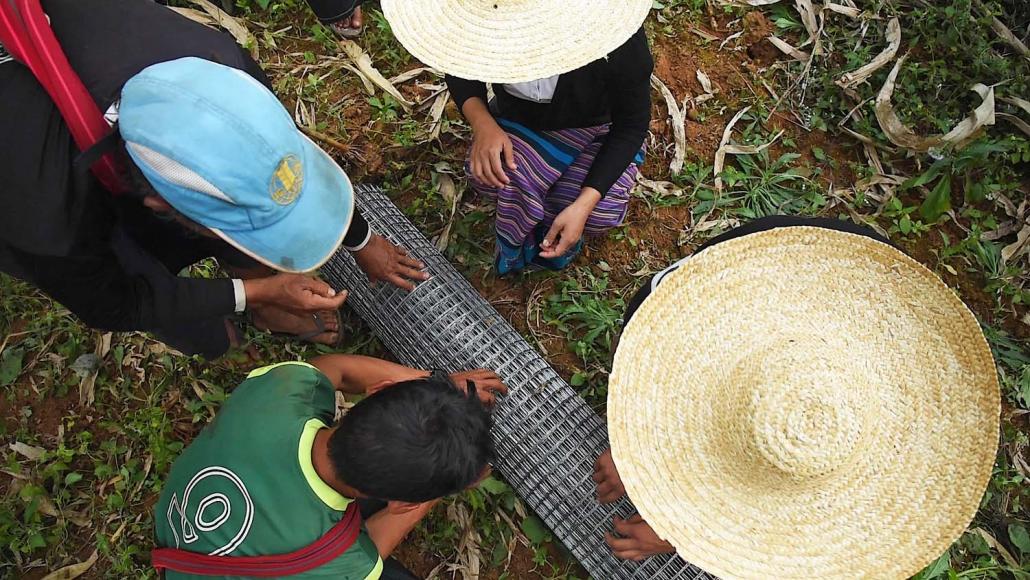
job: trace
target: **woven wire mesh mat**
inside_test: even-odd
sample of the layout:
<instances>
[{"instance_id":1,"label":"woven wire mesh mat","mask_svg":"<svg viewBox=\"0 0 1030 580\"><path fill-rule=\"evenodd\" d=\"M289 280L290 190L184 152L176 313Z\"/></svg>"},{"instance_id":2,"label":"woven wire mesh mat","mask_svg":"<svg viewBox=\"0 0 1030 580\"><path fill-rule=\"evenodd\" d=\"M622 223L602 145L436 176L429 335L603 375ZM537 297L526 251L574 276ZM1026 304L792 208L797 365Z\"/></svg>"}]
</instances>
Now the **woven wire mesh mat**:
<instances>
[{"instance_id":1,"label":"woven wire mesh mat","mask_svg":"<svg viewBox=\"0 0 1030 580\"><path fill-rule=\"evenodd\" d=\"M597 503L592 475L595 458L609 446L605 424L579 396L435 248L377 187L357 187L357 204L373 229L425 263L432 277L409 293L386 283L372 288L347 251L338 252L322 269L322 276L338 289L349 289L348 304L357 311L389 350L404 364L422 368L440 368L451 371L478 368L494 369L510 388L510 394L496 405L494 435L498 456L495 467L512 485L514 490L538 515L595 579L689 579L714 578L675 556L656 556L639 564L614 558L603 537L611 528L613 516L627 517L635 512L626 499L607 507Z\"/></svg>"}]
</instances>

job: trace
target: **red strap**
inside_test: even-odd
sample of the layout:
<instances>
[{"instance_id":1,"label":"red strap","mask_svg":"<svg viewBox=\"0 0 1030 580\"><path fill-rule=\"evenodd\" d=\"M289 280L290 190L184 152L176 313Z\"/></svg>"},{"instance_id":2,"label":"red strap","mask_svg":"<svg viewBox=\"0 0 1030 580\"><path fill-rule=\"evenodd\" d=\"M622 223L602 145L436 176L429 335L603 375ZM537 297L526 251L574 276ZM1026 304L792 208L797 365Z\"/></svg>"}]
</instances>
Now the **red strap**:
<instances>
[{"instance_id":1,"label":"red strap","mask_svg":"<svg viewBox=\"0 0 1030 580\"><path fill-rule=\"evenodd\" d=\"M349 549L356 541L360 532L362 519L356 502L351 502L341 520L320 539L308 546L287 554L271 556L210 556L173 548L159 548L151 551L152 564L159 573L165 569L187 574L214 576L280 577L309 571L331 562Z\"/></svg>"},{"instance_id":2,"label":"red strap","mask_svg":"<svg viewBox=\"0 0 1030 580\"><path fill-rule=\"evenodd\" d=\"M70 65L53 32L38 0L0 0L0 41L13 57L28 67L50 96L61 113L80 151L86 151L112 131L92 97ZM114 156L108 152L96 161L91 168L101 184L114 193L124 193L128 190L122 177L122 168Z\"/></svg>"}]
</instances>

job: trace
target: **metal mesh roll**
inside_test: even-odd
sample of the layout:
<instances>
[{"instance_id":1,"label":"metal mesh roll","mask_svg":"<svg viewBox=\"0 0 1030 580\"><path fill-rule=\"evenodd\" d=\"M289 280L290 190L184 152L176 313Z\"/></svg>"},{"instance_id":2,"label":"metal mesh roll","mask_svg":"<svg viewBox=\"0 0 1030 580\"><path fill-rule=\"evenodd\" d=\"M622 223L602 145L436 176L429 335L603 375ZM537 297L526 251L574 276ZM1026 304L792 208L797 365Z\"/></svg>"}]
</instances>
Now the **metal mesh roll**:
<instances>
[{"instance_id":1,"label":"metal mesh roll","mask_svg":"<svg viewBox=\"0 0 1030 580\"><path fill-rule=\"evenodd\" d=\"M497 404L493 434L498 454L495 468L509 481L518 495L531 507L592 576L601 579L631 579L714 578L676 556L656 556L639 564L615 558L603 540L615 515L627 517L635 512L627 500L606 507L597 503L592 475L595 458L609 446L605 423L514 328L456 270L377 187L357 187L357 204L375 231L399 245L426 264L432 277L410 293L384 283L372 288L347 251L340 251L322 269L322 274L334 287L349 290L348 304L357 311L384 344L404 364L421 368L440 368L452 371L479 368L494 369L509 387L511 393Z\"/></svg>"}]
</instances>

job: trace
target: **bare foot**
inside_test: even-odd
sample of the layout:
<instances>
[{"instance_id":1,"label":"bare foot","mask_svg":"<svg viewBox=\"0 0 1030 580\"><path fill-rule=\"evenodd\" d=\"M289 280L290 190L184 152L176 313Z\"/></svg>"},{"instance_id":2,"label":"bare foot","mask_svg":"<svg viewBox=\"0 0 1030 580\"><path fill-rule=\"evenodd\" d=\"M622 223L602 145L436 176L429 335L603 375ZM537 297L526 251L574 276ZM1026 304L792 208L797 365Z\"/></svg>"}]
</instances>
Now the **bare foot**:
<instances>
[{"instance_id":1,"label":"bare foot","mask_svg":"<svg viewBox=\"0 0 1030 580\"><path fill-rule=\"evenodd\" d=\"M363 15L360 6L355 8L351 16L330 24L330 28L338 35L342 38L347 39L352 39L360 36L363 28Z\"/></svg>"},{"instance_id":2,"label":"bare foot","mask_svg":"<svg viewBox=\"0 0 1030 580\"><path fill-rule=\"evenodd\" d=\"M271 306L252 308L251 317L254 325L259 329L274 332L291 334L299 337L318 329L312 315L299 315ZM305 340L316 343L332 346L336 344L339 338L339 321L336 311L323 311L316 314L327 331Z\"/></svg>"}]
</instances>

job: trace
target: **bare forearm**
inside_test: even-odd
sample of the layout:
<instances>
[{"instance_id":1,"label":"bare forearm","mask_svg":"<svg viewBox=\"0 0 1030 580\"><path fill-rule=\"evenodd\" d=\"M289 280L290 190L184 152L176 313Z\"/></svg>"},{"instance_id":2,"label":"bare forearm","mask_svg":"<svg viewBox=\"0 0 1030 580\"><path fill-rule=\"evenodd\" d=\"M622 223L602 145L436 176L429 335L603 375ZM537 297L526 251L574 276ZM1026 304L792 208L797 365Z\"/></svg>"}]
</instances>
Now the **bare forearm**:
<instances>
[{"instance_id":1,"label":"bare forearm","mask_svg":"<svg viewBox=\"0 0 1030 580\"><path fill-rule=\"evenodd\" d=\"M468 121L474 132L485 124L496 124L496 121L483 100L477 97L473 97L466 100L462 107L462 112Z\"/></svg>"},{"instance_id":2,"label":"bare forearm","mask_svg":"<svg viewBox=\"0 0 1030 580\"><path fill-rule=\"evenodd\" d=\"M388 558L400 543L413 529L435 506L440 500L435 500L423 503L410 511L399 514L390 513L385 509L374 515L366 521L366 528L369 535L375 544L381 557Z\"/></svg>"},{"instance_id":3,"label":"bare forearm","mask_svg":"<svg viewBox=\"0 0 1030 580\"><path fill-rule=\"evenodd\" d=\"M429 376L430 372L408 367L395 363L376 358L358 355L331 354L314 358L311 363L328 377L336 389L349 394L364 394L369 388L386 383L401 382Z\"/></svg>"}]
</instances>

